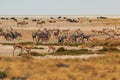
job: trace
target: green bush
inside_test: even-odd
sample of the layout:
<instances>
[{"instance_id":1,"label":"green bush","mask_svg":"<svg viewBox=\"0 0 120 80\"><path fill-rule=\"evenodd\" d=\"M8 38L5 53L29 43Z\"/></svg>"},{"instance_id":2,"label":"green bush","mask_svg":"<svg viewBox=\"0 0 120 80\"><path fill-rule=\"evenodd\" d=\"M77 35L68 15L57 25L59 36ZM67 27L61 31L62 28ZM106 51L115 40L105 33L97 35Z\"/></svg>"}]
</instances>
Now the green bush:
<instances>
[{"instance_id":1,"label":"green bush","mask_svg":"<svg viewBox=\"0 0 120 80\"><path fill-rule=\"evenodd\" d=\"M69 46L78 46L82 44L83 43L71 43L73 44L69 44Z\"/></svg>"},{"instance_id":2,"label":"green bush","mask_svg":"<svg viewBox=\"0 0 120 80\"><path fill-rule=\"evenodd\" d=\"M0 71L0 79L5 79L7 77L7 73L4 71Z\"/></svg>"},{"instance_id":3,"label":"green bush","mask_svg":"<svg viewBox=\"0 0 120 80\"><path fill-rule=\"evenodd\" d=\"M102 52L119 52L120 50L116 48L112 47L105 47L102 49L97 51Z\"/></svg>"},{"instance_id":4,"label":"green bush","mask_svg":"<svg viewBox=\"0 0 120 80\"><path fill-rule=\"evenodd\" d=\"M59 47L61 48L58 48L56 52L62 52L66 50L64 47Z\"/></svg>"},{"instance_id":5,"label":"green bush","mask_svg":"<svg viewBox=\"0 0 120 80\"><path fill-rule=\"evenodd\" d=\"M54 45L59 46L63 44L59 43L45 43L37 42L36 45L47 45L45 46Z\"/></svg>"},{"instance_id":6,"label":"green bush","mask_svg":"<svg viewBox=\"0 0 120 80\"><path fill-rule=\"evenodd\" d=\"M13 77L9 80L28 80L26 78L22 77Z\"/></svg>"},{"instance_id":7,"label":"green bush","mask_svg":"<svg viewBox=\"0 0 120 80\"><path fill-rule=\"evenodd\" d=\"M34 43L32 42L20 42L19 44L25 45L32 44Z\"/></svg>"},{"instance_id":8,"label":"green bush","mask_svg":"<svg viewBox=\"0 0 120 80\"><path fill-rule=\"evenodd\" d=\"M44 56L44 55L37 52L30 52L30 56L29 54L19 54L17 55L22 57L23 60L26 56L26 59L29 59L27 60L32 59L32 56Z\"/></svg>"},{"instance_id":9,"label":"green bush","mask_svg":"<svg viewBox=\"0 0 120 80\"><path fill-rule=\"evenodd\" d=\"M32 49L45 49L42 47L35 47Z\"/></svg>"},{"instance_id":10,"label":"green bush","mask_svg":"<svg viewBox=\"0 0 120 80\"><path fill-rule=\"evenodd\" d=\"M5 45L14 45L16 43L0 43L0 44Z\"/></svg>"},{"instance_id":11,"label":"green bush","mask_svg":"<svg viewBox=\"0 0 120 80\"><path fill-rule=\"evenodd\" d=\"M64 48L60 48L55 54L56 55L75 55L88 54L93 54L95 53L86 49L74 50L64 50Z\"/></svg>"},{"instance_id":12,"label":"green bush","mask_svg":"<svg viewBox=\"0 0 120 80\"><path fill-rule=\"evenodd\" d=\"M91 44L91 45L96 46L109 46L110 47L115 46L119 46L120 44L120 40L109 40L105 41L96 41L92 43Z\"/></svg>"}]
</instances>

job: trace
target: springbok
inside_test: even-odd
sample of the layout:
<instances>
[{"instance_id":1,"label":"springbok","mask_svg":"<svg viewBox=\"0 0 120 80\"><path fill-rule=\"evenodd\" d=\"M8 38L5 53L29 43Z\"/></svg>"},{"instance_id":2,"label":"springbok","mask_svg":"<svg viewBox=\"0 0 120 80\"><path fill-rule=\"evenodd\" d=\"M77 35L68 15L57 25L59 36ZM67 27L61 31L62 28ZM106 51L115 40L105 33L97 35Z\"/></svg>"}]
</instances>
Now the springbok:
<instances>
[{"instance_id":1,"label":"springbok","mask_svg":"<svg viewBox=\"0 0 120 80\"><path fill-rule=\"evenodd\" d=\"M38 25L41 25L42 28L42 24L43 24L47 23L44 21L40 21L36 23L36 27L38 27Z\"/></svg>"},{"instance_id":2,"label":"springbok","mask_svg":"<svg viewBox=\"0 0 120 80\"><path fill-rule=\"evenodd\" d=\"M50 46L47 47L49 48L48 52L50 52L51 49L55 55L56 48L55 47L55 46L50 45Z\"/></svg>"},{"instance_id":3,"label":"springbok","mask_svg":"<svg viewBox=\"0 0 120 80\"><path fill-rule=\"evenodd\" d=\"M29 53L27 54L30 54L30 52L33 47L33 45L25 45L27 46L23 45L22 45L18 43L17 43L13 45L13 55L14 57L14 53L17 48L20 48L21 49L21 53L23 53L23 50L25 50Z\"/></svg>"},{"instance_id":4,"label":"springbok","mask_svg":"<svg viewBox=\"0 0 120 80\"><path fill-rule=\"evenodd\" d=\"M115 35L110 35L109 37L104 40L106 40L115 39Z\"/></svg>"},{"instance_id":5,"label":"springbok","mask_svg":"<svg viewBox=\"0 0 120 80\"><path fill-rule=\"evenodd\" d=\"M92 42L97 41L97 38L91 37L90 36L89 41Z\"/></svg>"},{"instance_id":6,"label":"springbok","mask_svg":"<svg viewBox=\"0 0 120 80\"><path fill-rule=\"evenodd\" d=\"M24 24L25 28L28 23L28 22L23 21L21 22L17 22L17 28L20 24L21 25L23 26Z\"/></svg>"}]
</instances>

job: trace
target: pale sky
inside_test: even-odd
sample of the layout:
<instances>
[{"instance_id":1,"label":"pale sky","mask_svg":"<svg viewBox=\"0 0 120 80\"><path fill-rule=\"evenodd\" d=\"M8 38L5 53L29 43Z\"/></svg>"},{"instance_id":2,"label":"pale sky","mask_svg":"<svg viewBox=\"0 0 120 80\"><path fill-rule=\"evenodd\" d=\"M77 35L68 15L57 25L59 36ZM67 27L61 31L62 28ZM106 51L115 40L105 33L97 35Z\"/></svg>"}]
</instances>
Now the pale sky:
<instances>
[{"instance_id":1,"label":"pale sky","mask_svg":"<svg viewBox=\"0 0 120 80\"><path fill-rule=\"evenodd\" d=\"M120 0L0 0L0 15L119 15L120 17Z\"/></svg>"}]
</instances>

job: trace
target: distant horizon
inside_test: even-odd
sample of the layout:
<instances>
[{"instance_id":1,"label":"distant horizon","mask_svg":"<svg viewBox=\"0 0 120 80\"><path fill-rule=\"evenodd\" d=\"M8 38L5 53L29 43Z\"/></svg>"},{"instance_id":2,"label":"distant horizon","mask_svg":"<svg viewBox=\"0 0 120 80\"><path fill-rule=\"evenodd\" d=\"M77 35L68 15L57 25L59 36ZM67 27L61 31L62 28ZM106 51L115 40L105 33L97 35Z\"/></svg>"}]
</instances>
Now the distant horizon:
<instances>
[{"instance_id":1,"label":"distant horizon","mask_svg":"<svg viewBox=\"0 0 120 80\"><path fill-rule=\"evenodd\" d=\"M13 14L7 15L9 14L5 15L7 14L3 15L5 14L0 14L0 16L120 16L120 14L116 15L112 14L64 14L66 15L62 14Z\"/></svg>"},{"instance_id":2,"label":"distant horizon","mask_svg":"<svg viewBox=\"0 0 120 80\"><path fill-rule=\"evenodd\" d=\"M120 16L120 15L0 15L0 17L60 17L58 16L65 17L86 17L90 18L88 17L94 18L95 17L99 17L103 16L104 17L115 18L119 18Z\"/></svg>"}]
</instances>

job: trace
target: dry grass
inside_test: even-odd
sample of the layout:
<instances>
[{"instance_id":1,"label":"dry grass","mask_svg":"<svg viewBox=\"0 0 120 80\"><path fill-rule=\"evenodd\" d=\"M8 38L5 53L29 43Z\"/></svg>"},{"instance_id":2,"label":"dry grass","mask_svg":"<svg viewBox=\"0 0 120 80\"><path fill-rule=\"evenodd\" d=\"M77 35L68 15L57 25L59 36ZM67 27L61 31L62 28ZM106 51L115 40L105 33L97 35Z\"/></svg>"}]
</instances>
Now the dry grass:
<instances>
[{"instance_id":1,"label":"dry grass","mask_svg":"<svg viewBox=\"0 0 120 80\"><path fill-rule=\"evenodd\" d=\"M120 75L120 54L118 53L110 53L105 55L107 56L94 58L84 59L50 59L38 60L34 59L30 56L26 56L26 55L19 57L0 57L0 71L5 71L7 74L7 78L6 76L5 80L10 80L11 77L11 79L18 78L24 79L39 80L119 80L120 78L119 73Z\"/></svg>"},{"instance_id":2,"label":"dry grass","mask_svg":"<svg viewBox=\"0 0 120 80\"><path fill-rule=\"evenodd\" d=\"M113 47L120 46L120 40L118 39L114 39L116 40L108 40L104 41L106 40L101 41L99 40L89 43L85 43L81 44L82 47L85 48L83 47L88 47L101 46Z\"/></svg>"},{"instance_id":3,"label":"dry grass","mask_svg":"<svg viewBox=\"0 0 120 80\"><path fill-rule=\"evenodd\" d=\"M111 47L116 46L120 46L120 40L119 39L116 39L112 40L101 40L103 41L99 40L93 42L83 43L76 43L68 45L70 46L79 46L79 45L83 47L87 47L100 46L106 46ZM35 45L46 45L46 46L50 45L63 46L61 43L41 43L37 42L39 43L35 43ZM34 43L32 42L19 42L19 44L25 45L32 44ZM14 42L10 43L0 43L0 44L5 45L12 45L16 43Z\"/></svg>"}]
</instances>

